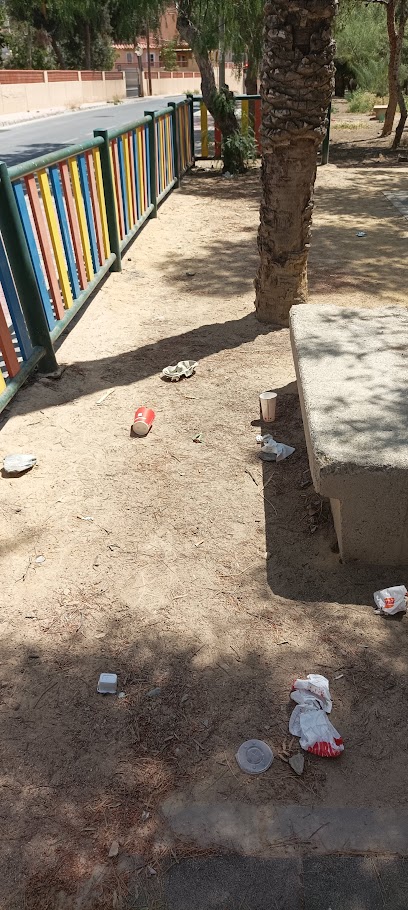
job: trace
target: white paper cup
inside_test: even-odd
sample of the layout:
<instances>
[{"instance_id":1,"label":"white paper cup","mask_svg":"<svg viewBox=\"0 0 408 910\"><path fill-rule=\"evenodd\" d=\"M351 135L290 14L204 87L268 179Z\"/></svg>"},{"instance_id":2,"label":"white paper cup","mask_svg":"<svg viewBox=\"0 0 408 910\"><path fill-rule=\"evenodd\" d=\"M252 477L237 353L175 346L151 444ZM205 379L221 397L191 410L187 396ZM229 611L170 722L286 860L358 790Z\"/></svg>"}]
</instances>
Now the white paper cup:
<instances>
[{"instance_id":1,"label":"white paper cup","mask_svg":"<svg viewBox=\"0 0 408 910\"><path fill-rule=\"evenodd\" d=\"M261 408L262 418L264 422L272 422L275 420L276 412L276 407L277 393L270 391L265 391L260 394L260 404Z\"/></svg>"}]
</instances>

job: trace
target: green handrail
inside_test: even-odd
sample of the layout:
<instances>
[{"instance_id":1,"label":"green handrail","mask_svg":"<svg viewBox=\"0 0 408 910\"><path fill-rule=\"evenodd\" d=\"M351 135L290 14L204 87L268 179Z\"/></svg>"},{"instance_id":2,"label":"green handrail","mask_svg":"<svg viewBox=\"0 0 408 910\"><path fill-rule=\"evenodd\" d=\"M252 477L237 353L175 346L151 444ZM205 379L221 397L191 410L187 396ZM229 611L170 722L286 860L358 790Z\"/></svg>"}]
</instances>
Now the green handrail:
<instances>
[{"instance_id":1,"label":"green handrail","mask_svg":"<svg viewBox=\"0 0 408 910\"><path fill-rule=\"evenodd\" d=\"M79 154L93 149L102 145L103 141L101 138L97 137L77 145L64 148L60 150L30 160L13 166L8 169L10 180L14 181L34 172L56 164L63 160L75 157Z\"/></svg>"},{"instance_id":2,"label":"green handrail","mask_svg":"<svg viewBox=\"0 0 408 910\"><path fill-rule=\"evenodd\" d=\"M121 126L117 128L106 131L110 140L115 139L126 133L130 132L143 125L148 124L151 118L150 113L146 115L138 120Z\"/></svg>"}]
</instances>

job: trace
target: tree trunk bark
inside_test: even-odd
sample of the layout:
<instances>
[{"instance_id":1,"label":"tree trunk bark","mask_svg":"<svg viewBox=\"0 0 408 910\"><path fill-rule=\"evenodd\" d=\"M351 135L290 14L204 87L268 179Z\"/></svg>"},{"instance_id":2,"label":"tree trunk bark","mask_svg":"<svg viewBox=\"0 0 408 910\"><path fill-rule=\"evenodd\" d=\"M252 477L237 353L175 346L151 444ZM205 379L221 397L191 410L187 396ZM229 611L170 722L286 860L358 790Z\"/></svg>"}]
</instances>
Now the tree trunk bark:
<instances>
[{"instance_id":1,"label":"tree trunk bark","mask_svg":"<svg viewBox=\"0 0 408 910\"><path fill-rule=\"evenodd\" d=\"M282 145L277 146L273 155L265 153L262 163L262 181L261 224L258 237L260 264L255 284L257 293L256 304L257 316L260 321L287 325L289 311L292 305L307 302L307 261L313 204L311 196L316 174L317 154L315 144L305 138L290 146Z\"/></svg>"},{"instance_id":2,"label":"tree trunk bark","mask_svg":"<svg viewBox=\"0 0 408 910\"><path fill-rule=\"evenodd\" d=\"M395 150L397 149L400 143L405 125L407 118L407 109L403 92L400 86L398 92L398 102L400 110L400 118L396 130L394 140L392 145L392 149Z\"/></svg>"},{"instance_id":3,"label":"tree trunk bark","mask_svg":"<svg viewBox=\"0 0 408 910\"><path fill-rule=\"evenodd\" d=\"M265 47L261 75L262 116L261 141L263 156L261 177L262 195L258 244L260 264L255 284L257 318L263 322L287 325L292 304L307 302L307 259L309 246L318 148L325 136L327 112L334 83L334 43L330 34L337 0L268 0L265 5Z\"/></svg>"},{"instance_id":4,"label":"tree trunk bark","mask_svg":"<svg viewBox=\"0 0 408 910\"><path fill-rule=\"evenodd\" d=\"M249 62L245 77L245 90L247 95L256 95L258 92L258 69L257 65L252 64Z\"/></svg>"},{"instance_id":5,"label":"tree trunk bark","mask_svg":"<svg viewBox=\"0 0 408 910\"><path fill-rule=\"evenodd\" d=\"M90 28L89 23L84 23L84 44L85 66L85 70L91 70L92 66L91 57L91 41Z\"/></svg>"},{"instance_id":6,"label":"tree trunk bark","mask_svg":"<svg viewBox=\"0 0 408 910\"><path fill-rule=\"evenodd\" d=\"M28 25L27 42L27 56L28 68L32 70L32 29L30 24Z\"/></svg>"},{"instance_id":7,"label":"tree trunk bark","mask_svg":"<svg viewBox=\"0 0 408 910\"><path fill-rule=\"evenodd\" d=\"M385 116L384 124L381 135L383 137L390 135L392 131L398 102L398 77L400 62L398 51L398 38L395 21L395 14L396 0L389 0L386 6L387 25L389 48L388 82L389 98L388 105Z\"/></svg>"},{"instance_id":8,"label":"tree trunk bark","mask_svg":"<svg viewBox=\"0 0 408 910\"><path fill-rule=\"evenodd\" d=\"M65 60L63 55L62 50L58 42L53 34L51 34L51 41L52 47L60 69L65 69Z\"/></svg>"}]
</instances>

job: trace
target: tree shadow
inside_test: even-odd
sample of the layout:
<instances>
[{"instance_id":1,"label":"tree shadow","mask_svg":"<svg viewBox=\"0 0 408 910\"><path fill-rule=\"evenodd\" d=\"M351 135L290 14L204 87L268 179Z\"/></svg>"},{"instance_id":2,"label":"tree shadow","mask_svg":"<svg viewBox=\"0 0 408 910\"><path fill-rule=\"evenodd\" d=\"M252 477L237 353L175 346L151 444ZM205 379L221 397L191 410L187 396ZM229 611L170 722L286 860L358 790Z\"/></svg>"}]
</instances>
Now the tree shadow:
<instances>
[{"instance_id":1,"label":"tree shadow","mask_svg":"<svg viewBox=\"0 0 408 910\"><path fill-rule=\"evenodd\" d=\"M223 628L213 626L220 640L216 646L198 626L195 635L177 632L166 608L159 609L152 621L136 627L120 617L124 603L115 603L115 617L109 599L92 589L76 591L71 605L66 598L47 615L25 620L30 630L17 648L2 644L1 660L3 668L2 741L8 755L2 773L2 820L10 836L3 838L1 848L3 873L0 894L4 910L55 908L91 910L118 906L135 880L141 895L150 892L151 868L160 876L187 856L234 851L234 843L241 843L243 856L258 852L240 827L208 828L204 846L192 837L181 837L166 824L162 806L171 793L204 806L233 799L252 812L268 805L328 806L339 775L358 782L360 806L399 805L389 784L398 766L400 793L406 784L405 725L399 719L401 701L408 692L405 669L399 658L407 637L406 625L386 624L383 640L373 642L367 632L367 614L349 624L329 606L319 606L328 625L313 655L305 632L311 618L299 611L299 638L282 648L274 634L274 619L259 601L253 605L265 627L265 646L254 650L250 640L256 618L249 618L241 606L226 609ZM346 742L346 751L335 765L307 755L303 780L293 775L281 752L292 704L288 698L292 680L304 667L329 674L333 683L334 719ZM241 774L233 756L242 741L254 737L268 740L275 753L273 772L254 778ZM117 672L124 698L97 695L96 684L101 671ZM370 758L374 740L387 767L387 780L375 754ZM344 682L333 681L334 667L344 666ZM119 856L107 857L114 840L119 841ZM355 786L344 797L345 806L355 797ZM359 698L355 687L364 689L364 699ZM367 674L376 685L364 685ZM378 716L383 728L378 736Z\"/></svg>"}]
</instances>

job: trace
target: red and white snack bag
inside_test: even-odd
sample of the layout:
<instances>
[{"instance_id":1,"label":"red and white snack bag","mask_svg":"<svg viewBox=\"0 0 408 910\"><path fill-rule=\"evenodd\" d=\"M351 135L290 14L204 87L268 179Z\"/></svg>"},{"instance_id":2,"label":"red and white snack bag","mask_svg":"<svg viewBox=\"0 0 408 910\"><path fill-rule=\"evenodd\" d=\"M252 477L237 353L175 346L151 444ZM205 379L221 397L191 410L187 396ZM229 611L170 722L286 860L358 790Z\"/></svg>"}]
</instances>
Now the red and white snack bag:
<instances>
[{"instance_id":1,"label":"red and white snack bag","mask_svg":"<svg viewBox=\"0 0 408 910\"><path fill-rule=\"evenodd\" d=\"M407 599L408 593L406 588L403 584L398 586L395 586L375 592L373 596L377 608L376 612L385 615L393 615L398 613L407 611Z\"/></svg>"},{"instance_id":2,"label":"red and white snack bag","mask_svg":"<svg viewBox=\"0 0 408 910\"><path fill-rule=\"evenodd\" d=\"M304 750L319 756L331 758L338 757L344 750L343 740L339 733L330 722L326 713L316 700L315 704L297 705L292 712L289 723L289 732L294 736L300 737L299 744Z\"/></svg>"},{"instance_id":3,"label":"red and white snack bag","mask_svg":"<svg viewBox=\"0 0 408 910\"><path fill-rule=\"evenodd\" d=\"M290 696L292 700L301 705L310 702L310 697L318 700L320 706L326 713L330 713L332 708L332 701L329 689L329 682L327 678L319 674L308 674L307 679L296 679L293 684Z\"/></svg>"}]
</instances>

